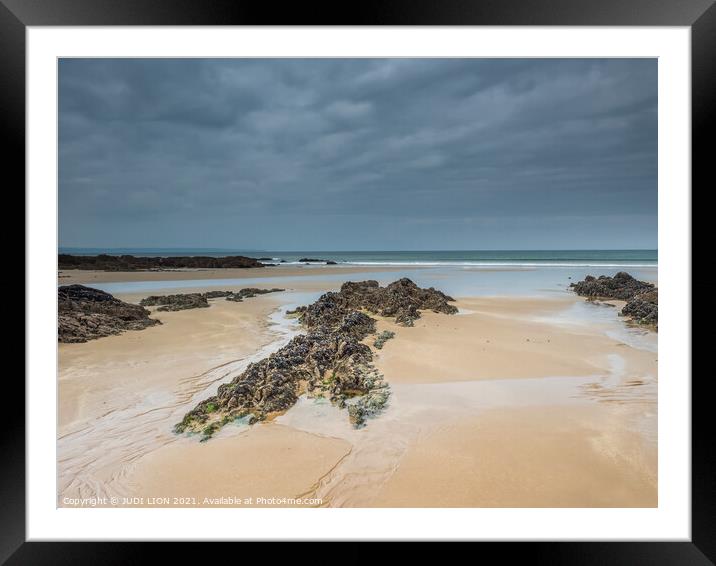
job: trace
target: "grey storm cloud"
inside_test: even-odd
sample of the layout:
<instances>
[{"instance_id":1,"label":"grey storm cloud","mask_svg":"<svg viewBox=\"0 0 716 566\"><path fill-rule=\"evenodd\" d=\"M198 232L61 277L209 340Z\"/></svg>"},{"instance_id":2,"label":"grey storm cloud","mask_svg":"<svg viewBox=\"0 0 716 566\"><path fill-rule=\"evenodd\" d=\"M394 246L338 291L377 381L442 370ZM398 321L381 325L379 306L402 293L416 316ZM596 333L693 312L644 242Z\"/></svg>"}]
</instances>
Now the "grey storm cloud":
<instances>
[{"instance_id":1,"label":"grey storm cloud","mask_svg":"<svg viewBox=\"0 0 716 566\"><path fill-rule=\"evenodd\" d=\"M655 59L61 59L59 65L59 204L61 245L104 247L142 246L215 247L242 249L355 249L624 248L657 247L657 63Z\"/></svg>"}]
</instances>

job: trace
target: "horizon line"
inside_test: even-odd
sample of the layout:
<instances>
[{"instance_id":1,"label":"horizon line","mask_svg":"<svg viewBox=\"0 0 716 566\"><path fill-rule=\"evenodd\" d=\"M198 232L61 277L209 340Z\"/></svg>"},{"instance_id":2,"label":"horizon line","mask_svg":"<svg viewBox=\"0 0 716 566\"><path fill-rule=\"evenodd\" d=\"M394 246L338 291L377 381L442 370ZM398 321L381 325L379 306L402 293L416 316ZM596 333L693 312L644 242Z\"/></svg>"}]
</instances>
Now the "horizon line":
<instances>
[{"instance_id":1,"label":"horizon line","mask_svg":"<svg viewBox=\"0 0 716 566\"><path fill-rule=\"evenodd\" d=\"M650 248L550 248L485 248L481 249L475 248L445 249L325 249L310 249L306 248L281 250L277 249L268 249L209 247L172 246L115 246L111 247L105 246L58 246L58 250L76 250L80 249L95 250L194 250L209 250L233 252L270 252L281 253L328 252L332 253L361 252L369 253L382 252L489 252L512 251L562 251L566 252L581 251L658 251L658 247Z\"/></svg>"}]
</instances>

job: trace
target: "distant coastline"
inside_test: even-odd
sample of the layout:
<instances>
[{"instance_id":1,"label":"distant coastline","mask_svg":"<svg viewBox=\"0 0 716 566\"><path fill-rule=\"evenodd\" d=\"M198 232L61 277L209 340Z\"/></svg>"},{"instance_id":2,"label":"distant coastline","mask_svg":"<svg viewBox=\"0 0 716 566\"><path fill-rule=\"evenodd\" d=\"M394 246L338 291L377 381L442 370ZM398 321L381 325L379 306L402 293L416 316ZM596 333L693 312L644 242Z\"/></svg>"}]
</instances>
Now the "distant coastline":
<instances>
[{"instance_id":1,"label":"distant coastline","mask_svg":"<svg viewBox=\"0 0 716 566\"><path fill-rule=\"evenodd\" d=\"M80 255L58 254L58 270L92 270L117 272L188 269L229 269L262 268L267 265L255 259L244 256L223 256L219 257L205 256L173 256L169 257L155 256L114 255L107 254L91 255Z\"/></svg>"},{"instance_id":2,"label":"distant coastline","mask_svg":"<svg viewBox=\"0 0 716 566\"><path fill-rule=\"evenodd\" d=\"M209 248L114 248L60 248L60 254L71 254L75 256L88 256L103 253L109 255L131 255L137 257L163 257L170 258L200 256L217 258L238 255L259 260L263 263L281 263L297 265L305 263L304 258L315 258L322 263L329 261L339 264L363 266L466 266L533 267L622 267L626 268L655 267L658 261L658 251L654 249L622 250L471 250L419 251L332 251L310 250L292 251L240 250Z\"/></svg>"}]
</instances>

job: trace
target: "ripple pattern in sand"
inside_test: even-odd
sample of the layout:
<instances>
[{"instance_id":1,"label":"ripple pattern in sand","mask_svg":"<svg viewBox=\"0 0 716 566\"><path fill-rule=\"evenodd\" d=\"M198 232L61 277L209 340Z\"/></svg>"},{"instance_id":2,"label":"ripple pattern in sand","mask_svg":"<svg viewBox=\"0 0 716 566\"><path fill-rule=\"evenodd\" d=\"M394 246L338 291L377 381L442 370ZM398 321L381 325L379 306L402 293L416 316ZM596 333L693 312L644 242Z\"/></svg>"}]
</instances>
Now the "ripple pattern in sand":
<instances>
[{"instance_id":1,"label":"ripple pattern in sand","mask_svg":"<svg viewBox=\"0 0 716 566\"><path fill-rule=\"evenodd\" d=\"M98 418L89 421L80 428L59 436L57 442L58 464L58 502L65 497L119 497L132 495L127 479L136 461L150 452L180 439L172 431L173 425L181 419L185 413L198 402L214 394L219 384L229 381L244 370L248 364L259 360L281 347L297 333L295 323L285 320L285 307L271 315L270 319L274 326L276 338L253 355L236 359L211 368L197 375L186 376L178 380L173 391L148 391L139 402L112 408Z\"/></svg>"}]
</instances>

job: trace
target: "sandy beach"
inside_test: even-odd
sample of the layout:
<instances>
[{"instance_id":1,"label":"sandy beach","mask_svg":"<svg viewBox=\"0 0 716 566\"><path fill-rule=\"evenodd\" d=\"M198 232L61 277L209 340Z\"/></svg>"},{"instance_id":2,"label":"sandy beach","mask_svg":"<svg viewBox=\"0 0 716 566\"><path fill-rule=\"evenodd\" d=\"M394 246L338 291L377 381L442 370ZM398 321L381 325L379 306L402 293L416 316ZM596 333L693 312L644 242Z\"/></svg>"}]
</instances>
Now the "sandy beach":
<instances>
[{"instance_id":1,"label":"sandy beach","mask_svg":"<svg viewBox=\"0 0 716 566\"><path fill-rule=\"evenodd\" d=\"M120 272L77 270L58 270L58 283L63 285L78 284L92 284L112 282L151 281L169 281L260 278L283 277L300 277L310 275L350 275L365 272L367 268L355 266L301 265L278 265L261 268L191 269L184 269L153 271L138 271ZM381 266L372 266L370 272L383 272L400 271L399 267Z\"/></svg>"},{"instance_id":2,"label":"sandy beach","mask_svg":"<svg viewBox=\"0 0 716 566\"><path fill-rule=\"evenodd\" d=\"M495 56L460 56L439 40L450 56L363 56L349 46L344 56L59 57L53 67L57 135L38 137L54 147L47 167L30 169L28 206L35 210L27 237L27 538L34 540L557 540L688 540L691 372L689 192L673 173L687 179L689 161L675 135L662 136L664 69L688 52L688 33L670 29L664 58L650 56L540 56L539 36L529 57L510 56L510 46L491 41ZM51 306L46 289L48 269L56 284ZM346 30L340 42L361 42ZM546 30L547 50L555 32Z\"/></svg>"},{"instance_id":3,"label":"sandy beach","mask_svg":"<svg viewBox=\"0 0 716 566\"><path fill-rule=\"evenodd\" d=\"M124 505L197 506L460 507L652 507L657 505L656 426L657 357L655 332L634 332L633 343L617 334L626 324L616 316L616 307L585 305L584 300L567 292L545 297L458 296L456 316L427 312L409 328L378 316L378 331L391 330L396 336L375 352L375 364L393 390L388 408L361 429L351 427L344 411L326 401L303 398L285 413L265 423L227 425L209 442L171 432L184 413L249 365L286 343L299 329L282 314L289 304L306 304L306 294L339 288L335 280L302 280L302 274L345 275L345 280L361 280L362 267L240 269L229 277L286 276L286 291L235 302L213 300L209 309L152 313L162 325L78 344L59 344L58 506L71 506L72 498L101 494L131 499ZM69 272L57 282L187 281L186 272L141 273ZM136 303L149 292L116 293L123 300ZM204 281L217 272L193 272L190 278ZM586 308L586 319L570 316Z\"/></svg>"}]
</instances>

